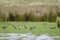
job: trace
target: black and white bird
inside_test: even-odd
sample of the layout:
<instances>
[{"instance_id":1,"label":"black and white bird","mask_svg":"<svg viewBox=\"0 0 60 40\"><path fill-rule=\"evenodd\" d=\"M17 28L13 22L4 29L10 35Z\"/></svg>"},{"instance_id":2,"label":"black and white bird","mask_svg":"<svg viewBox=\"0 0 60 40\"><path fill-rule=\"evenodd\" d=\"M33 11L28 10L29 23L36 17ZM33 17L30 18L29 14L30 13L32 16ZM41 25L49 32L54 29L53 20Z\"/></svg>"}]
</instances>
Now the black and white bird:
<instances>
[{"instance_id":1,"label":"black and white bird","mask_svg":"<svg viewBox=\"0 0 60 40\"><path fill-rule=\"evenodd\" d=\"M31 29L29 30L31 30L37 27L33 26L29 28Z\"/></svg>"}]
</instances>

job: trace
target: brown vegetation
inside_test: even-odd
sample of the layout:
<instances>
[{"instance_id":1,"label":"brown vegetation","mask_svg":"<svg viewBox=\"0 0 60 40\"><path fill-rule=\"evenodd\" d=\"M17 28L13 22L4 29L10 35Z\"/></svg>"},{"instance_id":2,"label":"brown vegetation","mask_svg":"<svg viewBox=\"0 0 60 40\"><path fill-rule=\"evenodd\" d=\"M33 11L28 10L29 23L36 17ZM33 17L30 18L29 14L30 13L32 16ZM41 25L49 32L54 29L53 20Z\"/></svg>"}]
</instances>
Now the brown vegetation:
<instances>
[{"instance_id":1,"label":"brown vegetation","mask_svg":"<svg viewBox=\"0 0 60 40\"><path fill-rule=\"evenodd\" d=\"M20 6L19 8L18 6L3 7L2 6L0 7L0 14L4 14L3 18L5 16L6 18L5 18L6 20L11 21L9 18L10 18L10 16L13 16L14 18L13 19L14 19L14 21L49 21L49 22L53 22L53 21L55 22L56 21L56 18L58 14L57 13L58 13L58 11L60 11L60 9L59 6L38 5L36 6L35 4L34 6ZM59 10L57 11L57 8L59 8ZM0 17L0 21L2 18ZM12 15L10 15L11 13ZM2 15L0 15L1 17ZM4 19L4 18L3 19ZM9 20L8 20L9 19Z\"/></svg>"}]
</instances>

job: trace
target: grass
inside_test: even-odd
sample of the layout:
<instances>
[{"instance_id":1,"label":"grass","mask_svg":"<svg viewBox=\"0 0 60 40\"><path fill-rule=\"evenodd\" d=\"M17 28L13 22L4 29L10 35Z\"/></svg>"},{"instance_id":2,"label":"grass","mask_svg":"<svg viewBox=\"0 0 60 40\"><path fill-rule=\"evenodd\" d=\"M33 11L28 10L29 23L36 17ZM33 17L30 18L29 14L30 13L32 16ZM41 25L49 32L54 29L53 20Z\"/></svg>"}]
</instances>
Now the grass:
<instances>
[{"instance_id":1,"label":"grass","mask_svg":"<svg viewBox=\"0 0 60 40\"><path fill-rule=\"evenodd\" d=\"M60 17L57 17L57 20L60 20Z\"/></svg>"},{"instance_id":2,"label":"grass","mask_svg":"<svg viewBox=\"0 0 60 40\"><path fill-rule=\"evenodd\" d=\"M58 28L57 28L57 23L55 22L0 22L0 33L32 33L36 35L40 35L46 33L47 33L52 36L53 35L60 35L60 29ZM15 29L11 26L13 25L17 25L15 26L21 25L21 24L26 26L27 28L26 29L24 28L19 29L17 26L17 29ZM2 28L3 25L7 25L8 27L5 29ZM30 28L31 27L34 26L35 26L37 27L31 30L29 30ZM56 27L55 29L49 29L53 27Z\"/></svg>"},{"instance_id":3,"label":"grass","mask_svg":"<svg viewBox=\"0 0 60 40\"><path fill-rule=\"evenodd\" d=\"M22 0L24 1L20 0L15 1L17 0L15 0L11 1L13 0L8 1L10 0L6 0L4 1L5 0L0 0L1 1L0 4L1 5L7 6L6 5L8 6L15 5L19 6L22 5L40 5L38 4L43 5L49 5L47 4L51 5L55 5L58 4L58 6L60 1L58 0L59 1L56 0L52 0L54 1L50 0L44 0L46 1L42 0L32 0L34 1L30 0ZM13 3L12 4L12 2L13 2ZM15 4L15 2L16 2L16 3ZM8 4L9 2L9 5Z\"/></svg>"},{"instance_id":4,"label":"grass","mask_svg":"<svg viewBox=\"0 0 60 40\"><path fill-rule=\"evenodd\" d=\"M60 39L54 39L56 40L60 40Z\"/></svg>"}]
</instances>

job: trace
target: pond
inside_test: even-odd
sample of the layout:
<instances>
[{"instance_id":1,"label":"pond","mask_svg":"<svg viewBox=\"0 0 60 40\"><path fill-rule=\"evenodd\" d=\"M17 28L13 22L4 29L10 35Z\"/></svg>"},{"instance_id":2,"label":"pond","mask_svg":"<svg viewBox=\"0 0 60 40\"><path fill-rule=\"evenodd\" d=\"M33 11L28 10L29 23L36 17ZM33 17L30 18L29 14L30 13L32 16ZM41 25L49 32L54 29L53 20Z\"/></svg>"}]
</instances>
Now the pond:
<instances>
[{"instance_id":1,"label":"pond","mask_svg":"<svg viewBox=\"0 0 60 40\"><path fill-rule=\"evenodd\" d=\"M0 40L55 40L55 38L60 38L60 36L49 36L48 34L44 34L37 36L31 33L21 34L12 33L8 33L4 34L5 33L0 33Z\"/></svg>"}]
</instances>

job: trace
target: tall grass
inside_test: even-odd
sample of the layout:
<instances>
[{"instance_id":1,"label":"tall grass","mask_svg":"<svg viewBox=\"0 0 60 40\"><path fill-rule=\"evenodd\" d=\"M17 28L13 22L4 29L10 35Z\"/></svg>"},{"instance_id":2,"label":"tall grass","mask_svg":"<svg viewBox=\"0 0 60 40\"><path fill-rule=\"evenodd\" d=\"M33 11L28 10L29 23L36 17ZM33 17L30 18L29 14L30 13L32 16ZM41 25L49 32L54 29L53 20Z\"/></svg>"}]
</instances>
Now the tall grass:
<instances>
[{"instance_id":1,"label":"tall grass","mask_svg":"<svg viewBox=\"0 0 60 40\"><path fill-rule=\"evenodd\" d=\"M15 16L15 21L20 21L20 15L19 14L15 14L14 18Z\"/></svg>"},{"instance_id":2,"label":"tall grass","mask_svg":"<svg viewBox=\"0 0 60 40\"><path fill-rule=\"evenodd\" d=\"M0 11L0 22L2 22L3 20L3 22L7 21L6 16L4 13L3 15Z\"/></svg>"},{"instance_id":3,"label":"tall grass","mask_svg":"<svg viewBox=\"0 0 60 40\"><path fill-rule=\"evenodd\" d=\"M57 16L60 17L60 12L57 12Z\"/></svg>"},{"instance_id":4,"label":"tall grass","mask_svg":"<svg viewBox=\"0 0 60 40\"><path fill-rule=\"evenodd\" d=\"M9 17L6 19L9 21L15 21L15 19L14 15L10 12L9 13Z\"/></svg>"},{"instance_id":5,"label":"tall grass","mask_svg":"<svg viewBox=\"0 0 60 40\"><path fill-rule=\"evenodd\" d=\"M36 12L36 16L34 12L30 11L28 14L27 12L23 14L21 13L23 15L21 15L18 13L14 13L14 14L10 12L9 13L9 17L6 17L3 13L2 15L0 11L0 21L38 21L45 22L43 21L48 22L46 21L51 22L55 22L57 17L57 13L53 13L51 10L49 13L44 13L42 17L41 15L38 16Z\"/></svg>"},{"instance_id":6,"label":"tall grass","mask_svg":"<svg viewBox=\"0 0 60 40\"><path fill-rule=\"evenodd\" d=\"M57 18L57 13L53 13L52 11L49 12L48 21L51 22L55 22Z\"/></svg>"}]
</instances>

